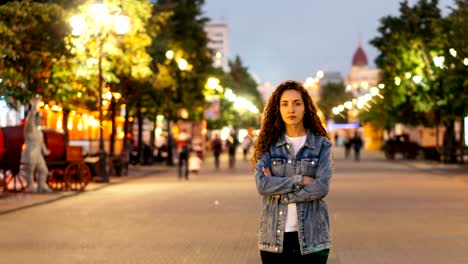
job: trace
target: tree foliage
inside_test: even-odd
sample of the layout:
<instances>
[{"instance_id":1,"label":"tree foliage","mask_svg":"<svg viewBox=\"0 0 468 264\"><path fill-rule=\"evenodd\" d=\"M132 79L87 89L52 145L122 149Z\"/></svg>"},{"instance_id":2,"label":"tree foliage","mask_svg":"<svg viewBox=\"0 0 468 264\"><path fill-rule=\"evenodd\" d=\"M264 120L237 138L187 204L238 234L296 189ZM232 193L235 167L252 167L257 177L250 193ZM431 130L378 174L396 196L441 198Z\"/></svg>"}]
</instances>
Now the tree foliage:
<instances>
[{"instance_id":1,"label":"tree foliage","mask_svg":"<svg viewBox=\"0 0 468 264\"><path fill-rule=\"evenodd\" d=\"M345 118L338 116L333 116L332 112L332 108L344 102L352 99L352 95L350 93L346 93L345 89L345 85L342 81L341 83L329 82L322 86L321 87L321 97L319 102L318 100L318 105L320 109L324 115L326 120L333 119L334 121L339 123L346 122Z\"/></svg>"},{"instance_id":2,"label":"tree foliage","mask_svg":"<svg viewBox=\"0 0 468 264\"><path fill-rule=\"evenodd\" d=\"M74 36L69 38L72 53L75 55L73 62L73 71L77 79L84 85L87 94L92 95L94 99L94 105L97 105L99 63L99 57L102 57L102 74L104 82L112 86L112 92L121 92L126 103L130 103L137 100L133 95L139 94L139 86L135 84L151 78L152 72L149 66L151 59L145 48L150 44L151 40L146 29L147 22L150 17L151 2L147 1L143 1L133 0L124 2L113 0L105 3L111 15L124 13L129 18L130 24L129 31L122 35L117 35L112 23L95 21L97 18L94 17L90 8L90 2L78 7L74 14L83 16L86 22L86 28L83 33L78 36ZM125 83L120 81L125 79Z\"/></svg>"},{"instance_id":3,"label":"tree foliage","mask_svg":"<svg viewBox=\"0 0 468 264\"><path fill-rule=\"evenodd\" d=\"M467 74L467 70L460 57L456 58L449 54L449 50L453 48L463 57L467 54L466 31L462 29L466 24L466 14L467 6L466 1L457 1L457 6L449 17L443 18L435 0L420 0L414 6L410 6L407 1L400 3L400 16L386 16L381 19L381 24L378 30L379 35L370 42L381 52L376 60L376 64L382 71L381 81L385 84L385 88L382 92L385 97L376 117L391 122L399 121L405 123L434 125L434 112L443 120L453 120L455 116L462 116L467 113L467 85L465 81ZM444 56L445 61L441 67L437 67L434 63L434 58Z\"/></svg>"},{"instance_id":4,"label":"tree foliage","mask_svg":"<svg viewBox=\"0 0 468 264\"><path fill-rule=\"evenodd\" d=\"M253 79L251 74L248 71L248 67L244 66L239 56L237 56L233 61L229 61L228 63L230 70L229 74L233 81L232 88L236 94L244 97L255 104L258 109L263 109L263 103L261 95L257 89L258 83Z\"/></svg>"},{"instance_id":5,"label":"tree foliage","mask_svg":"<svg viewBox=\"0 0 468 264\"><path fill-rule=\"evenodd\" d=\"M70 57L64 39L69 33L69 27L64 18L64 10L56 4L46 4L30 2L11 2L0 6L0 51L2 55L0 59L0 75L3 80L0 84L0 93L10 98L14 101L25 102L34 95L39 94L48 99L54 99L55 91L59 88L55 84L54 78L60 78L60 74L54 76L54 68L65 60Z\"/></svg>"},{"instance_id":6,"label":"tree foliage","mask_svg":"<svg viewBox=\"0 0 468 264\"><path fill-rule=\"evenodd\" d=\"M220 80L220 84L224 89L224 93L227 89L231 89L237 96L240 96L255 104L260 111L263 105L261 98L257 99L260 95L256 88L257 86L255 81L248 72L246 67L242 65L242 63L239 57L237 57L236 62L229 62L230 70L229 72L223 72L222 68L217 68L213 74ZM230 101L221 94L206 89L206 93L218 96L220 105L220 117L216 120L208 120L208 129L219 129L226 126L241 127L245 128L258 126L260 114L255 114L244 109L236 109L233 102Z\"/></svg>"},{"instance_id":7,"label":"tree foliage","mask_svg":"<svg viewBox=\"0 0 468 264\"><path fill-rule=\"evenodd\" d=\"M165 16L164 26L161 26L161 21L153 21L153 25L160 28L158 34L153 36L152 43L148 50L153 59L151 67L157 75L155 86L162 90L165 96L165 100L162 106L163 111L173 117L175 117L178 110L182 108L186 108L190 114L190 119L194 120L198 120L202 118L205 105L205 99L203 95L203 88L208 77L213 71L211 55L212 53L207 46L208 40L204 29L204 25L207 19L202 16L201 8L204 1L200 0L186 0L182 1L168 0L159 0L153 6L152 13L152 17ZM190 68L186 71L181 71L178 67L176 60L181 58L185 59L189 64ZM166 53L169 50L174 51L174 59L166 59Z\"/></svg>"}]
</instances>

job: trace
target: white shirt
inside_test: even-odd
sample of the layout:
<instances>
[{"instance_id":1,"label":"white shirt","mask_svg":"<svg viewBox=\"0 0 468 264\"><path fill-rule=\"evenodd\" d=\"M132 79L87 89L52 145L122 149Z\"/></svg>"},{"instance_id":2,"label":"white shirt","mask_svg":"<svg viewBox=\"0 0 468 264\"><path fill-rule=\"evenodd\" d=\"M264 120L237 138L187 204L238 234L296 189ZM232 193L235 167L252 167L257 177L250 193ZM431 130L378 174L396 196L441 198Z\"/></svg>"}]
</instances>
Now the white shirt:
<instances>
[{"instance_id":1,"label":"white shirt","mask_svg":"<svg viewBox=\"0 0 468 264\"><path fill-rule=\"evenodd\" d=\"M286 220L285 228L285 232L295 232L298 230L297 227L297 208L295 203L289 203L288 206ZM299 151L306 141L307 135L296 137L290 137L286 135L285 138L288 143L292 145L292 148L294 152L295 157Z\"/></svg>"}]
</instances>

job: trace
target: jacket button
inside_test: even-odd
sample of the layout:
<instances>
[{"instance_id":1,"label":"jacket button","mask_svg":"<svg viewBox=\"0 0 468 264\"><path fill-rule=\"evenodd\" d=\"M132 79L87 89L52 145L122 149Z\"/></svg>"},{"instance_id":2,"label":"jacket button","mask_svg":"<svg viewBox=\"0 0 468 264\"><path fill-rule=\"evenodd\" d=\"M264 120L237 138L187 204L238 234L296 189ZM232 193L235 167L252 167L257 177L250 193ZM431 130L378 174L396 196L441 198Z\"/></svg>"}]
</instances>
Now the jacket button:
<instances>
[{"instance_id":1,"label":"jacket button","mask_svg":"<svg viewBox=\"0 0 468 264\"><path fill-rule=\"evenodd\" d=\"M281 211L280 210L279 215L282 215L283 212Z\"/></svg>"},{"instance_id":2,"label":"jacket button","mask_svg":"<svg viewBox=\"0 0 468 264\"><path fill-rule=\"evenodd\" d=\"M275 247L275 251L279 251L278 247Z\"/></svg>"},{"instance_id":3,"label":"jacket button","mask_svg":"<svg viewBox=\"0 0 468 264\"><path fill-rule=\"evenodd\" d=\"M278 230L277 229L277 233L280 233L282 231Z\"/></svg>"}]
</instances>

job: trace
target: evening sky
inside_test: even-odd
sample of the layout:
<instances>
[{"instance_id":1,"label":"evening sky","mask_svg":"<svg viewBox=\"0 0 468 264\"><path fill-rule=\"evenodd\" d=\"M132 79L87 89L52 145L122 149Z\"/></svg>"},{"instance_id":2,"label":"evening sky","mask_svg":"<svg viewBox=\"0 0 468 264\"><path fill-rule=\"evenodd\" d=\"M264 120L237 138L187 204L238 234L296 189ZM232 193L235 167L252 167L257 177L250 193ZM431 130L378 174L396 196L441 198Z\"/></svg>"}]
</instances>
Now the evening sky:
<instances>
[{"instance_id":1,"label":"evening sky","mask_svg":"<svg viewBox=\"0 0 468 264\"><path fill-rule=\"evenodd\" d=\"M377 35L377 29L380 24L379 19L387 15L399 15L399 0L293 0L289 1L269 0L206 0L203 8L205 16L211 19L223 19L228 23L230 38L230 57L240 56L243 62L252 74L258 78L261 83L269 81L273 86L284 79L292 79L303 82L309 76L315 76L317 70L332 71L340 72L343 78L347 75L350 68L353 55L361 38L363 47L368 57L370 67L375 67L374 59L379 52L368 42ZM453 0L440 0L439 5L442 9L444 15L448 13L448 6L454 6ZM412 0L408 2L413 5L417 0Z\"/></svg>"}]
</instances>

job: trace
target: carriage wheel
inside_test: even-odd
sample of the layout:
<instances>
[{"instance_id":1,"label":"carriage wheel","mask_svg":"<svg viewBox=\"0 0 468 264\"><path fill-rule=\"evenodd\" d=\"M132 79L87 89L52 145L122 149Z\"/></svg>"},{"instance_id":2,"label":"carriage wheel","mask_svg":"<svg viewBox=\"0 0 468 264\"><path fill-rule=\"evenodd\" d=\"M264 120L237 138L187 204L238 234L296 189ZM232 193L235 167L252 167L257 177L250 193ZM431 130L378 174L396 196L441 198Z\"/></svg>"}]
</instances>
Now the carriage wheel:
<instances>
[{"instance_id":1,"label":"carriage wheel","mask_svg":"<svg viewBox=\"0 0 468 264\"><path fill-rule=\"evenodd\" d=\"M3 191L20 192L25 190L27 186L24 176L23 176L21 171L17 173L16 174L8 170L5 176L6 176L4 182L4 187Z\"/></svg>"},{"instance_id":2,"label":"carriage wheel","mask_svg":"<svg viewBox=\"0 0 468 264\"><path fill-rule=\"evenodd\" d=\"M87 185L91 180L91 174L90 170L85 163L81 162L72 162L66 167L64 175L64 179L66 183L67 187L67 189L83 191Z\"/></svg>"},{"instance_id":3,"label":"carriage wheel","mask_svg":"<svg viewBox=\"0 0 468 264\"><path fill-rule=\"evenodd\" d=\"M48 173L47 183L50 188L56 191L62 191L66 189L66 183L64 179L64 174L63 170L59 169L53 169Z\"/></svg>"}]
</instances>

